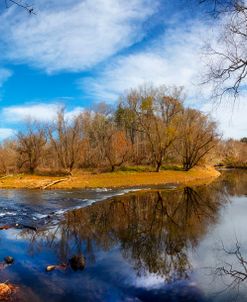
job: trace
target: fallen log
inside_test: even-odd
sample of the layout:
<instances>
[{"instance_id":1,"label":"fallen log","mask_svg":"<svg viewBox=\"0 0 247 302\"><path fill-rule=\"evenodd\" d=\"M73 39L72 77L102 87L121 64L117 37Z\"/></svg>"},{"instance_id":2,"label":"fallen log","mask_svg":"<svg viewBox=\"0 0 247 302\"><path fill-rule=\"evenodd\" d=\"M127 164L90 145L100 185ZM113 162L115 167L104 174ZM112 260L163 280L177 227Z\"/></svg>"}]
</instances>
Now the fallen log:
<instances>
[{"instance_id":1,"label":"fallen log","mask_svg":"<svg viewBox=\"0 0 247 302\"><path fill-rule=\"evenodd\" d=\"M56 184L70 179L71 178L66 177L68 178L64 178L53 181L46 185L41 187L41 189L45 190L46 189L49 187L50 187Z\"/></svg>"}]
</instances>

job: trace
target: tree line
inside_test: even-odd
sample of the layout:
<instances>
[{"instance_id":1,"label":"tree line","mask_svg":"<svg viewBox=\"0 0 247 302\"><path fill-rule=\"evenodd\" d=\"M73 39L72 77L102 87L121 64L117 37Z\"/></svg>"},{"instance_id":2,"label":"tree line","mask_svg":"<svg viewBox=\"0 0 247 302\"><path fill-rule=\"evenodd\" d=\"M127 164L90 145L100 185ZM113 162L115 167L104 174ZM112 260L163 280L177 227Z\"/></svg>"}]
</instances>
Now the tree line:
<instances>
[{"instance_id":1,"label":"tree line","mask_svg":"<svg viewBox=\"0 0 247 302\"><path fill-rule=\"evenodd\" d=\"M247 168L247 137L243 137L242 139L238 140L234 139L230 139L222 141L220 143L218 146L218 152L219 164L225 166L229 168Z\"/></svg>"},{"instance_id":2,"label":"tree line","mask_svg":"<svg viewBox=\"0 0 247 302\"><path fill-rule=\"evenodd\" d=\"M93 110L84 111L72 118L66 118L64 107L58 111L55 121L48 123L41 123L37 121L29 121L26 125L25 129L18 132L15 138L2 142L0 150L0 170L2 174L14 172L60 171L71 173L75 169L95 168L103 171L108 170L114 171L118 167L125 165L132 166L153 166L158 173L164 164L179 164L187 171L210 158L211 153L219 140L216 123L208 116L196 109L188 108L184 105L184 94L182 88L173 87L145 85L136 89L131 90L121 97L119 103L115 108L105 104L100 104Z\"/></svg>"}]
</instances>

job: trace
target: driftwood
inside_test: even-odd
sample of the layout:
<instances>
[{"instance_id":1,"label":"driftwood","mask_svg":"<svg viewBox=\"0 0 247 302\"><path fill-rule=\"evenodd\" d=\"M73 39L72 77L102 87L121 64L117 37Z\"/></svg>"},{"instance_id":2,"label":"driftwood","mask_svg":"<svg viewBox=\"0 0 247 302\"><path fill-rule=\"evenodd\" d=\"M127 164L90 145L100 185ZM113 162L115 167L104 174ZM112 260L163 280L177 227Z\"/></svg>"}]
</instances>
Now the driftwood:
<instances>
[{"instance_id":1,"label":"driftwood","mask_svg":"<svg viewBox=\"0 0 247 302\"><path fill-rule=\"evenodd\" d=\"M53 181L46 185L41 187L42 190L43 188L43 190L48 188L56 184L70 179L71 178L66 177L68 178L64 178Z\"/></svg>"}]
</instances>

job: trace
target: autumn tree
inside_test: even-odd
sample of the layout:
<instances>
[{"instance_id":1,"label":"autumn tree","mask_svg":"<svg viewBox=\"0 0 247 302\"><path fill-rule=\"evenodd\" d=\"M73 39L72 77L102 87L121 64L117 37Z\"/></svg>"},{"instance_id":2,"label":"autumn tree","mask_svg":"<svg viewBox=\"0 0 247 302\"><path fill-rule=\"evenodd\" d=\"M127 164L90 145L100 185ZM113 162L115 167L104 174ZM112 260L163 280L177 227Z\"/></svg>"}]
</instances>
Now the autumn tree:
<instances>
[{"instance_id":1,"label":"autumn tree","mask_svg":"<svg viewBox=\"0 0 247 302\"><path fill-rule=\"evenodd\" d=\"M6 140L2 142L0 146L0 173L2 174L6 174L15 173L16 171L17 154L16 149L16 144L15 140Z\"/></svg>"},{"instance_id":2,"label":"autumn tree","mask_svg":"<svg viewBox=\"0 0 247 302\"><path fill-rule=\"evenodd\" d=\"M223 164L224 166L231 167L246 167L247 165L247 145L245 140L244 138L240 140L229 139L221 142L218 149L219 155L220 164Z\"/></svg>"},{"instance_id":3,"label":"autumn tree","mask_svg":"<svg viewBox=\"0 0 247 302\"><path fill-rule=\"evenodd\" d=\"M138 130L139 128L138 120L135 111L129 106L124 106L124 100L121 100L115 112L115 119L116 127L124 131L127 138L131 145L131 162L137 165L150 162L149 155L149 147L147 142L146 137L144 132Z\"/></svg>"},{"instance_id":4,"label":"autumn tree","mask_svg":"<svg viewBox=\"0 0 247 302\"><path fill-rule=\"evenodd\" d=\"M128 158L130 150L130 144L124 132L116 130L117 131L112 131L107 137L107 139L105 147L105 153L107 160L108 160L111 167L111 171L114 171L116 167L121 166Z\"/></svg>"},{"instance_id":5,"label":"autumn tree","mask_svg":"<svg viewBox=\"0 0 247 302\"><path fill-rule=\"evenodd\" d=\"M171 150L171 146L177 138L178 133L179 119L183 107L182 102L182 88L168 88L164 86L156 88L149 86L143 86L138 89L130 91L126 98L123 106L134 114L136 131L142 132L147 140L151 153L152 160L155 164L157 173L159 171L163 162L168 156Z\"/></svg>"},{"instance_id":6,"label":"autumn tree","mask_svg":"<svg viewBox=\"0 0 247 302\"><path fill-rule=\"evenodd\" d=\"M105 160L105 144L107 131L106 128L108 123L106 115L101 113L87 112L83 119L83 131L88 147L87 159L88 166L98 167L103 165Z\"/></svg>"},{"instance_id":7,"label":"autumn tree","mask_svg":"<svg viewBox=\"0 0 247 302\"><path fill-rule=\"evenodd\" d=\"M98 166L105 162L111 167L111 171L114 171L116 167L120 166L127 161L129 154L130 148L130 144L125 132L117 128L117 126L112 115L107 115L100 113L91 114L91 121L87 121L84 131L85 136L89 142L93 160L95 165Z\"/></svg>"},{"instance_id":8,"label":"autumn tree","mask_svg":"<svg viewBox=\"0 0 247 302\"><path fill-rule=\"evenodd\" d=\"M244 137L240 139L240 142L247 144L247 137Z\"/></svg>"},{"instance_id":9,"label":"autumn tree","mask_svg":"<svg viewBox=\"0 0 247 302\"><path fill-rule=\"evenodd\" d=\"M175 148L181 157L184 170L187 171L194 167L196 165L216 146L218 137L216 125L210 118L199 111L194 109L185 109L183 115L181 122L180 129L180 138L175 146Z\"/></svg>"},{"instance_id":10,"label":"autumn tree","mask_svg":"<svg viewBox=\"0 0 247 302\"><path fill-rule=\"evenodd\" d=\"M26 131L19 131L17 135L16 147L16 151L18 155L17 160L17 165L19 169L26 168L30 173L34 173L35 170L38 166L41 159L43 150L47 140L45 128L36 122L28 122Z\"/></svg>"},{"instance_id":11,"label":"autumn tree","mask_svg":"<svg viewBox=\"0 0 247 302\"><path fill-rule=\"evenodd\" d=\"M80 157L81 140L82 138L81 128L80 115L74 117L70 120L66 118L65 113L63 108L58 113L55 123L49 127L49 132L48 130L50 142L53 148L58 161L59 167L71 173L76 163L79 161Z\"/></svg>"}]
</instances>

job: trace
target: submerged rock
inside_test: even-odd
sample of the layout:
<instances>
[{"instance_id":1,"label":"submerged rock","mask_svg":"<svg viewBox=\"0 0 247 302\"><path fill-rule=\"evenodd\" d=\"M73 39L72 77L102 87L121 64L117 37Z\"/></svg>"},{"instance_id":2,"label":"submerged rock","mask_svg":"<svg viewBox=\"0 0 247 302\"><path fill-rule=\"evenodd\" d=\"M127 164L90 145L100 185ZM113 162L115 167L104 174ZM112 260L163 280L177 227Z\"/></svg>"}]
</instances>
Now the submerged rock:
<instances>
[{"instance_id":1,"label":"submerged rock","mask_svg":"<svg viewBox=\"0 0 247 302\"><path fill-rule=\"evenodd\" d=\"M6 256L4 259L5 263L8 264L13 264L14 260L14 258L10 256Z\"/></svg>"},{"instance_id":2,"label":"submerged rock","mask_svg":"<svg viewBox=\"0 0 247 302\"><path fill-rule=\"evenodd\" d=\"M46 271L49 272L57 269L60 270L65 270L67 267L67 265L62 263L63 264L55 265L50 265L46 267Z\"/></svg>"},{"instance_id":3,"label":"submerged rock","mask_svg":"<svg viewBox=\"0 0 247 302\"><path fill-rule=\"evenodd\" d=\"M72 269L76 271L79 270L83 270L85 267L85 259L83 255L74 255L69 261L70 264Z\"/></svg>"},{"instance_id":4,"label":"submerged rock","mask_svg":"<svg viewBox=\"0 0 247 302\"><path fill-rule=\"evenodd\" d=\"M52 271L56 269L56 265L50 265L46 267L46 271L48 272Z\"/></svg>"}]
</instances>

